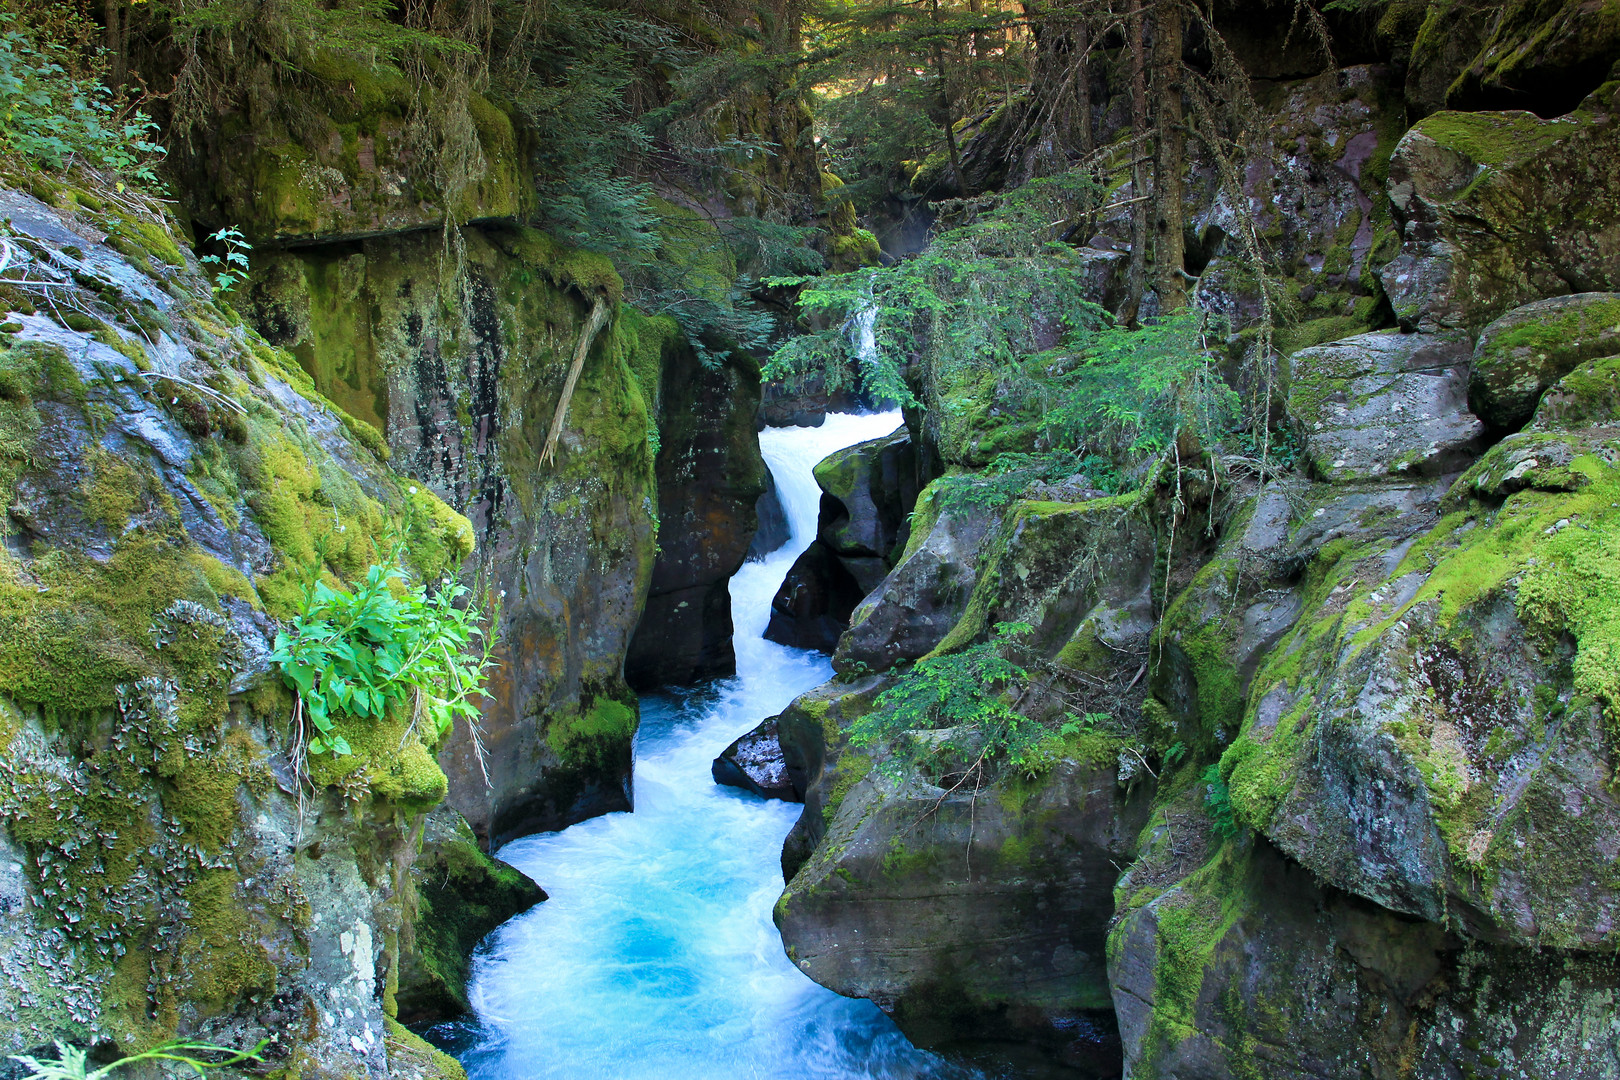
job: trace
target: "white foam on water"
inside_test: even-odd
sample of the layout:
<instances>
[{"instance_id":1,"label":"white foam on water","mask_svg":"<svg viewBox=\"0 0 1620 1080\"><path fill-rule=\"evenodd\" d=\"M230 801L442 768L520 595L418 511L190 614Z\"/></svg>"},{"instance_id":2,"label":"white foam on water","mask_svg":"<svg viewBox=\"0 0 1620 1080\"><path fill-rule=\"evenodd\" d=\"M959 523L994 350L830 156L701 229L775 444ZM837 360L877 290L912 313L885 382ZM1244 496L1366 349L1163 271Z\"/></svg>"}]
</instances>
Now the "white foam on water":
<instances>
[{"instance_id":1,"label":"white foam on water","mask_svg":"<svg viewBox=\"0 0 1620 1080\"><path fill-rule=\"evenodd\" d=\"M747 563L731 581L738 675L693 692L645 696L636 748L634 812L605 815L559 832L526 837L506 845L499 854L543 885L551 899L502 926L476 955L470 993L481 1024L478 1041L461 1056L473 1080L819 1080L943 1078L972 1076L912 1047L875 1005L837 996L806 978L785 955L770 912L782 889L779 858L782 841L802 809L713 784L710 763L731 741L832 675L826 656L764 641L771 600L791 565L815 537L820 498L813 466L835 450L894 432L901 418L892 413L828 416L822 428L767 428L759 440L792 529L792 540L762 561Z\"/></svg>"}]
</instances>

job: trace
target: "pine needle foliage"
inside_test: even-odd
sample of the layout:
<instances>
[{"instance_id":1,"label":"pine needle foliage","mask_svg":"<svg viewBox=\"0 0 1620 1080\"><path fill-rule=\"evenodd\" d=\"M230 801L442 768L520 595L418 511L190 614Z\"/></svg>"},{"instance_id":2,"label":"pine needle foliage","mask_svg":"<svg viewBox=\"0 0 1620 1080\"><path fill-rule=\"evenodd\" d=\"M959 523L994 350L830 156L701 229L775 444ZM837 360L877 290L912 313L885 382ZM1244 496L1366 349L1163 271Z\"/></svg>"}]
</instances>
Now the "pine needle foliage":
<instances>
[{"instance_id":1,"label":"pine needle foliage","mask_svg":"<svg viewBox=\"0 0 1620 1080\"><path fill-rule=\"evenodd\" d=\"M1073 259L1071 249L1057 241L1050 215L1060 206L1065 216L1097 202L1100 193L1087 176L1073 173L1034 182L1007 195L999 206L968 225L940 236L923 253L892 268L858 271L812 279L777 279L777 284L806 286L799 296L801 311L826 327L790 340L772 356L765 374L795 386L819 375L832 393L857 382L872 395L914 406L919 400L906 376L916 360L915 379L949 380L967 368L1008 367L1044 349L1053 337L1102 325L1107 313L1086 298L1088 283L1083 266Z\"/></svg>"},{"instance_id":2,"label":"pine needle foliage","mask_svg":"<svg viewBox=\"0 0 1620 1080\"><path fill-rule=\"evenodd\" d=\"M1007 490L1089 467L1112 486L1160 454L1184 431L1205 443L1217 442L1240 421L1241 404L1215 368L1212 341L1219 337L1205 313L1189 308L1133 330L1116 325L1107 312L1087 299L1093 285L1075 249L1061 241L1098 205L1099 190L1084 173L1068 173L1032 181L986 208L958 205L955 210L972 221L937 238L923 253L896 266L801 281L800 307L825 328L791 340L775 352L765 374L793 386L819 375L834 390L857 384L870 394L907 404L959 409L975 386L993 386L999 409L1032 415L1043 459L1009 458L990 488Z\"/></svg>"},{"instance_id":3,"label":"pine needle foliage","mask_svg":"<svg viewBox=\"0 0 1620 1080\"><path fill-rule=\"evenodd\" d=\"M875 707L852 723L850 745L883 753L883 769L896 779L919 774L945 781L955 772L955 787L969 775L978 783L995 772L1010 772L1032 778L1050 769L1065 753L1065 740L1108 722L1107 715L1060 713L1047 722L1019 710L1030 683L1032 673L1014 657L1024 650L1018 641L1034 629L1029 623L997 622L992 638L956 652L924 658L902 674L876 700Z\"/></svg>"}]
</instances>

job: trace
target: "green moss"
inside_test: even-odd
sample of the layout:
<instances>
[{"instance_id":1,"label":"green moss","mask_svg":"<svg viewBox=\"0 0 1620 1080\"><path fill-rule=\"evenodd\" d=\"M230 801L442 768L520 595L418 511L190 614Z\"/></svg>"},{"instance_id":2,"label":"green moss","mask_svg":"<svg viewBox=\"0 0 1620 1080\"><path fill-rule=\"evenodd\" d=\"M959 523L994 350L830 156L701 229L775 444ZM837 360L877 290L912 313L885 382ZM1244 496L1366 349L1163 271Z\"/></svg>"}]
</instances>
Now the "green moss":
<instances>
[{"instance_id":1,"label":"green moss","mask_svg":"<svg viewBox=\"0 0 1620 1080\"><path fill-rule=\"evenodd\" d=\"M841 499L849 499L859 481L865 458L863 443L834 453L816 464L813 471L815 480L822 490Z\"/></svg>"},{"instance_id":2,"label":"green moss","mask_svg":"<svg viewBox=\"0 0 1620 1080\"><path fill-rule=\"evenodd\" d=\"M822 811L825 822L831 824L848 793L871 773L874 763L869 755L852 752L846 752L840 756L832 773L833 784Z\"/></svg>"},{"instance_id":3,"label":"green moss","mask_svg":"<svg viewBox=\"0 0 1620 1080\"><path fill-rule=\"evenodd\" d=\"M1539 430L1568 428L1620 419L1620 354L1588 362L1568 373L1545 393L1537 410L1533 427Z\"/></svg>"},{"instance_id":4,"label":"green moss","mask_svg":"<svg viewBox=\"0 0 1620 1080\"><path fill-rule=\"evenodd\" d=\"M1278 327L1274 335L1274 343L1279 355L1287 357L1300 350L1353 336L1368 331L1368 326L1364 320L1348 316L1329 316L1297 324Z\"/></svg>"},{"instance_id":5,"label":"green moss","mask_svg":"<svg viewBox=\"0 0 1620 1080\"><path fill-rule=\"evenodd\" d=\"M1020 501L1005 516L1000 529L988 539L983 566L962 616L929 656L947 655L979 640L990 628L991 612L999 610L1002 575L1006 573L1018 579L1020 567L1071 565L1096 552L1095 545L1104 541L1108 526L1141 504L1140 491L1074 503Z\"/></svg>"},{"instance_id":6,"label":"green moss","mask_svg":"<svg viewBox=\"0 0 1620 1080\"><path fill-rule=\"evenodd\" d=\"M349 742L352 751L350 755L325 754L311 757L308 762L309 779L317 789L336 785L352 791L360 788L411 813L426 811L441 802L447 792L447 780L424 740L434 735L413 724L397 710L380 721L373 718L346 718L338 721L335 730Z\"/></svg>"},{"instance_id":7,"label":"green moss","mask_svg":"<svg viewBox=\"0 0 1620 1080\"><path fill-rule=\"evenodd\" d=\"M273 994L276 988L278 968L264 945L259 942L260 932L237 893L240 880L234 869L206 870L183 892L191 916L186 921L186 930L173 961L182 985L176 996L193 1008L200 1008L207 1014L214 1014L252 994Z\"/></svg>"},{"instance_id":8,"label":"green moss","mask_svg":"<svg viewBox=\"0 0 1620 1080\"><path fill-rule=\"evenodd\" d=\"M91 449L87 457L88 474L83 487L84 507L87 517L101 524L114 534L121 532L143 500L148 478L120 458L103 450L98 446Z\"/></svg>"},{"instance_id":9,"label":"green moss","mask_svg":"<svg viewBox=\"0 0 1620 1080\"><path fill-rule=\"evenodd\" d=\"M842 272L862 266L878 266L882 260L881 245L874 234L863 228L855 228L847 233L835 233L831 238L829 261L834 272Z\"/></svg>"},{"instance_id":10,"label":"green moss","mask_svg":"<svg viewBox=\"0 0 1620 1080\"><path fill-rule=\"evenodd\" d=\"M1159 658L1154 681L1161 681L1166 645L1172 645L1185 662L1193 700L1195 726L1181 725L1180 737L1195 747L1209 748L1224 741L1224 735L1241 724L1245 694L1233 657L1241 628L1233 603L1241 563L1224 557L1207 564L1164 614L1149 653Z\"/></svg>"},{"instance_id":11,"label":"green moss","mask_svg":"<svg viewBox=\"0 0 1620 1080\"><path fill-rule=\"evenodd\" d=\"M616 302L622 294L623 283L609 258L603 255L569 247L546 234L532 229L521 229L511 241L512 252L528 266L540 271L558 288L576 287L589 295L602 291Z\"/></svg>"},{"instance_id":12,"label":"green moss","mask_svg":"<svg viewBox=\"0 0 1620 1080\"><path fill-rule=\"evenodd\" d=\"M1480 166L1489 166L1466 189L1451 196L1452 201L1464 202L1494 169L1509 167L1550 148L1568 135L1568 127L1543 120L1531 113L1522 111L1474 112L1440 111L1423 118L1413 129Z\"/></svg>"},{"instance_id":13,"label":"green moss","mask_svg":"<svg viewBox=\"0 0 1620 1080\"><path fill-rule=\"evenodd\" d=\"M391 1062L397 1059L415 1066L424 1080L467 1080L466 1072L455 1058L437 1049L390 1017L385 1017L386 1040Z\"/></svg>"},{"instance_id":14,"label":"green moss","mask_svg":"<svg viewBox=\"0 0 1620 1080\"><path fill-rule=\"evenodd\" d=\"M142 252L152 255L168 266L177 268L185 266L185 261L169 229L165 224L140 217L117 215L109 221L109 231L111 236L135 247ZM142 260L137 260L136 265L140 268Z\"/></svg>"},{"instance_id":15,"label":"green moss","mask_svg":"<svg viewBox=\"0 0 1620 1080\"><path fill-rule=\"evenodd\" d=\"M1137 1067L1144 1077L1155 1075L1155 1061L1198 1030L1197 1007L1206 972L1215 966L1222 944L1238 921L1251 913L1256 903L1248 884L1248 854L1228 842L1210 861L1151 902L1155 931L1154 982L1152 1008ZM1134 924L1134 918L1120 921L1110 934L1109 953L1117 956L1125 931Z\"/></svg>"},{"instance_id":16,"label":"green moss","mask_svg":"<svg viewBox=\"0 0 1620 1080\"><path fill-rule=\"evenodd\" d=\"M609 758L616 759L621 749L629 745L634 736L639 720L638 710L632 698L623 700L606 694L598 694L581 704L577 711L559 711L547 718L545 733L547 744L560 761L567 765L578 767Z\"/></svg>"},{"instance_id":17,"label":"green moss","mask_svg":"<svg viewBox=\"0 0 1620 1080\"><path fill-rule=\"evenodd\" d=\"M881 863L881 869L884 875L894 880L930 872L940 862L940 853L937 845L925 844L915 849L908 848L900 834L890 837L890 846Z\"/></svg>"}]
</instances>

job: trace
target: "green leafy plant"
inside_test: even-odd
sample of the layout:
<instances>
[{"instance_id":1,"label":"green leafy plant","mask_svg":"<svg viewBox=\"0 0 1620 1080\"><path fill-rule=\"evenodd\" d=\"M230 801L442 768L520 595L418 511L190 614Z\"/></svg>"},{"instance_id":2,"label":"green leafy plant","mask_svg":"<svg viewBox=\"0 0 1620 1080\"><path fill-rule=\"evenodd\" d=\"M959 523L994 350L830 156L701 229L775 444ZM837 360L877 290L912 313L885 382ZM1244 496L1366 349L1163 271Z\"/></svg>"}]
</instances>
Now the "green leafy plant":
<instances>
[{"instance_id":1,"label":"green leafy plant","mask_svg":"<svg viewBox=\"0 0 1620 1080\"><path fill-rule=\"evenodd\" d=\"M1201 775L1200 780L1205 785L1204 805L1212 820L1213 831L1220 838L1229 839L1238 835L1240 827L1235 816L1228 785L1221 775L1219 765L1213 763Z\"/></svg>"},{"instance_id":2,"label":"green leafy plant","mask_svg":"<svg viewBox=\"0 0 1620 1080\"><path fill-rule=\"evenodd\" d=\"M252 1050L240 1051L195 1040L177 1040L164 1043L144 1052L119 1059L107 1065L92 1070L88 1068L87 1051L56 1039L57 1058L41 1059L26 1055L13 1055L12 1059L22 1064L29 1072L26 1080L102 1080L118 1069L137 1062L153 1060L178 1062L187 1066L200 1076L207 1070L235 1065L245 1061L262 1061L262 1053L269 1040L261 1040ZM219 1060L200 1059L196 1054L225 1055Z\"/></svg>"},{"instance_id":3,"label":"green leafy plant","mask_svg":"<svg viewBox=\"0 0 1620 1080\"><path fill-rule=\"evenodd\" d=\"M410 583L400 564L404 549L396 545L388 564L370 566L362 583L352 591L330 586L314 573L305 587L303 609L276 638L271 658L286 684L297 692L294 731L303 733L308 754L349 754L350 744L336 728L340 718L379 720L395 708L408 709L412 724L427 721L438 738L447 735L458 717L476 728L478 710L473 700L483 695L494 639L481 627L487 618L466 587L449 577L432 590ZM492 605L489 626L498 618L498 610Z\"/></svg>"},{"instance_id":4,"label":"green leafy plant","mask_svg":"<svg viewBox=\"0 0 1620 1080\"><path fill-rule=\"evenodd\" d=\"M223 245L225 252L223 256L211 254L201 256L199 260L202 264L218 266L212 287L215 297L227 294L247 279L249 268L248 252L253 248L245 239L240 229L235 226L227 226L210 235L209 240Z\"/></svg>"},{"instance_id":5,"label":"green leafy plant","mask_svg":"<svg viewBox=\"0 0 1620 1080\"><path fill-rule=\"evenodd\" d=\"M50 169L64 169L77 162L123 174L151 185L158 181L152 165L164 150L151 139L158 128L143 112L121 110L112 92L92 75L73 75L64 46L39 39L20 23L15 13L0 11L0 153L18 155Z\"/></svg>"}]
</instances>

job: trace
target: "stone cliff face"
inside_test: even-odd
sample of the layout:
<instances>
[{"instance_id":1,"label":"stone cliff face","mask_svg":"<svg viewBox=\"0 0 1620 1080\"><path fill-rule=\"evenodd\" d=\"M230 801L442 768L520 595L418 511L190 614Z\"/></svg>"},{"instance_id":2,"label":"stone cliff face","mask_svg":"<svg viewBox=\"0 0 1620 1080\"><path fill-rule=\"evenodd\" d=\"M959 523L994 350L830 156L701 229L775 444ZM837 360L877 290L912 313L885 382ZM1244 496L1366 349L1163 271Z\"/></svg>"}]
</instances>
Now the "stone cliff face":
<instances>
[{"instance_id":1,"label":"stone cliff face","mask_svg":"<svg viewBox=\"0 0 1620 1080\"><path fill-rule=\"evenodd\" d=\"M0 567L0 767L5 773L0 965L0 1044L13 1053L67 1040L144 1046L181 1034L240 1047L268 1038L268 1067L311 1076L455 1076L460 1069L395 1023L393 1001L423 813L444 798L447 784L427 735L397 718L352 729L353 755L312 759L304 782L289 757L293 696L266 672L274 621L293 614L320 542L328 570L352 578L386 556L393 536L408 540L415 571L430 580L473 549L474 528L419 482L387 467L380 433L321 394L289 354L268 344L214 299L161 205L115 190L93 190L37 179L31 193L0 191L11 251L0 345L0 477L7 507Z\"/></svg>"},{"instance_id":2,"label":"stone cliff face","mask_svg":"<svg viewBox=\"0 0 1620 1080\"><path fill-rule=\"evenodd\" d=\"M1349 73L1337 103L1310 116L1371 116L1365 129L1308 132L1346 153L1363 139L1378 169L1293 176L1303 202L1335 207L1348 262L1311 268L1339 307L1278 335L1288 357L1277 399L1299 445L1298 468L1264 482L1206 458L1155 472L1135 495L1036 492L999 509L948 504L944 481L925 489L893 567L857 610L836 651L841 675L773 720L785 767L807 809L783 851L788 885L776 912L790 955L818 982L880 1002L922 1044L1008 1038L1039 1050L1037 1073L1135 1078L1541 1076L1573 1079L1620 1077L1620 1031L1610 1021L1620 977L1616 932L1616 737L1611 606L1620 456L1616 391L1620 206L1611 197L1620 83L1607 83L1566 116L1433 111L1397 140L1378 119L1384 75ZM850 744L849 732L897 676L863 674L982 643L1000 622L1026 622L1043 683L1013 703L1027 717L1085 706L1129 720L1124 734L1082 733L1034 778L1008 773L980 788L967 760L924 776L891 747ZM929 388L932 417L919 429L921 458L967 476L990 446L1017 445L1019 417L997 413L966 383ZM1219 254L1203 273L1198 297L1243 322L1244 290L1221 283ZM1282 121L1295 123L1309 80L1278 90ZM1325 219L1307 215L1297 226L1306 258ZM1475 71L1452 89L1464 97L1491 81Z\"/></svg>"},{"instance_id":3,"label":"stone cliff face","mask_svg":"<svg viewBox=\"0 0 1620 1080\"><path fill-rule=\"evenodd\" d=\"M451 254L441 233L421 231L270 255L255 283L253 314L269 338L298 355L325 391L365 412L386 432L393 462L425 481L475 523L480 553L463 573L504 594L499 667L483 717L486 765L481 767L470 738L456 738L444 753L454 804L488 843L628 806L627 783L637 703L622 678L623 658L644 602L653 569L656 492L649 432L673 326L618 306L619 279L606 260L566 251L542 234L517 228L469 227L459 231ZM538 461L574 348L598 296L614 306L616 316L591 347L553 466Z\"/></svg>"}]
</instances>

